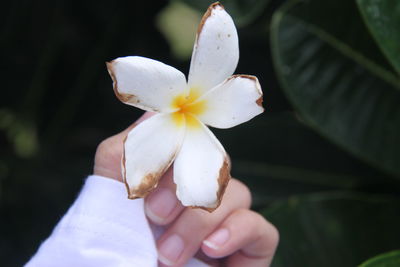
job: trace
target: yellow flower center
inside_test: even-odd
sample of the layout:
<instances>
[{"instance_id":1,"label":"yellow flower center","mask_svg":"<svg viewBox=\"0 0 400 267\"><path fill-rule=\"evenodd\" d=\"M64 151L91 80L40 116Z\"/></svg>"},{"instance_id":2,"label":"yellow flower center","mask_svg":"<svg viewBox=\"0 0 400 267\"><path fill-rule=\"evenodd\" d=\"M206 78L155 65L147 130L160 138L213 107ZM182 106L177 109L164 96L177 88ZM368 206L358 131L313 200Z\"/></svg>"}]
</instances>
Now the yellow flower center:
<instances>
[{"instance_id":1,"label":"yellow flower center","mask_svg":"<svg viewBox=\"0 0 400 267\"><path fill-rule=\"evenodd\" d=\"M200 96L199 92L195 89L191 88L188 95L184 94L178 95L172 102L172 107L179 110L173 113L173 120L178 126L182 126L186 122L187 127L200 127L199 123L195 116L197 116L204 112L206 106L204 100L200 101L196 101Z\"/></svg>"}]
</instances>

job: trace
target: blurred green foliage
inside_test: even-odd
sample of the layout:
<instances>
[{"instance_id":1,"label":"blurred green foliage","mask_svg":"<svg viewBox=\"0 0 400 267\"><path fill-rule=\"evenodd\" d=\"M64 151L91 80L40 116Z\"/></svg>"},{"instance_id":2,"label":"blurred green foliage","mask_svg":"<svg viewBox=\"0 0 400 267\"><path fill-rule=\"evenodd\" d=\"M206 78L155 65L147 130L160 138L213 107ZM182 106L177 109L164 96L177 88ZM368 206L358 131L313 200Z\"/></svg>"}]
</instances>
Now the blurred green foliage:
<instances>
[{"instance_id":1,"label":"blurred green foliage","mask_svg":"<svg viewBox=\"0 0 400 267\"><path fill-rule=\"evenodd\" d=\"M271 30L271 38L274 60L278 76L286 93L305 121L317 131L353 154L383 169L400 176L400 98L400 79L392 70L378 48L364 24L358 11L356 2L344 0L328 0L323 2L315 0L302 4L296 4L297 0L290 2L274 14Z\"/></svg>"},{"instance_id":2,"label":"blurred green foliage","mask_svg":"<svg viewBox=\"0 0 400 267\"><path fill-rule=\"evenodd\" d=\"M400 51L399 47L400 39L400 34L399 30L400 26L400 6L396 0L357 0L358 6L369 29L377 44L385 55L387 60L391 63L397 72L400 73Z\"/></svg>"},{"instance_id":3,"label":"blurred green foliage","mask_svg":"<svg viewBox=\"0 0 400 267\"><path fill-rule=\"evenodd\" d=\"M396 72L400 48L398 27L400 20L400 2L396 1L377 0L365 1L329 0L325 1L311 0L307 1L291 0L282 5L272 16L271 31L271 42L273 59L276 72L283 90L304 122L317 132L353 155L374 167L391 174L394 180L400 178L400 78ZM354 266L374 255L397 248L400 235L398 228L400 216L398 181L392 181L396 186L392 187L387 183L378 201L375 192L353 199L354 195L332 196L326 194L317 199L312 196L291 197L273 210L267 209L264 213L281 231L282 241L275 260L275 266ZM391 258L380 258L381 262L393 260Z\"/></svg>"},{"instance_id":4,"label":"blurred green foliage","mask_svg":"<svg viewBox=\"0 0 400 267\"><path fill-rule=\"evenodd\" d=\"M156 23L158 28L163 34L170 45L171 51L174 57L181 60L187 60L191 56L194 40L195 42L195 34L197 30L198 24L202 16L202 12L191 8L182 2L174 1L162 10L157 17Z\"/></svg>"},{"instance_id":5,"label":"blurred green foliage","mask_svg":"<svg viewBox=\"0 0 400 267\"><path fill-rule=\"evenodd\" d=\"M236 72L257 75L264 90L265 113L250 122L232 129L214 131L230 154L233 162L232 174L246 183L253 192L254 208L263 213L280 230L281 240L273 266L354 266L382 253L398 248L400 213L400 118L399 39L400 3L396 0L269 0L221 0L238 25L241 57ZM6 1L2 7L6 15L0 18L0 49L4 63L2 93L0 100L0 266L21 266L34 252L75 198L86 175L90 175L96 146L101 140L125 128L140 115L140 111L122 104L115 98L104 62L120 56L139 55L155 59L187 71L196 28L201 15L212 1L183 0L165 1L33 1ZM366 262L365 266L396 260L399 256L392 253Z\"/></svg>"},{"instance_id":6,"label":"blurred green foliage","mask_svg":"<svg viewBox=\"0 0 400 267\"><path fill-rule=\"evenodd\" d=\"M356 266L369 257L380 251L391 250L398 246L400 217L398 211L400 199L394 197L345 192L332 192L323 194L317 193L300 196L293 196L283 201L276 202L262 213L281 229L280 249L274 261L274 266L324 266L328 267L345 266ZM382 230L383 226L386 230Z\"/></svg>"},{"instance_id":7,"label":"blurred green foliage","mask_svg":"<svg viewBox=\"0 0 400 267\"><path fill-rule=\"evenodd\" d=\"M360 265L360 267L393 267L400 266L400 251L396 250L379 255L367 261Z\"/></svg>"}]
</instances>

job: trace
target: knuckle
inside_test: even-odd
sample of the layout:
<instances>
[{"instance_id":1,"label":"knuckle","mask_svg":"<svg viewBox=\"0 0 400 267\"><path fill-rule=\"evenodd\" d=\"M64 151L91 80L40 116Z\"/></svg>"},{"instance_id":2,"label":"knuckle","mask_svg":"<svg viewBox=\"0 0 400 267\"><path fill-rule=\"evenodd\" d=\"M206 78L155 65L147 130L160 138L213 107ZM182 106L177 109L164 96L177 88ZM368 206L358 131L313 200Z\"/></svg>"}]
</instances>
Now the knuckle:
<instances>
[{"instance_id":1,"label":"knuckle","mask_svg":"<svg viewBox=\"0 0 400 267\"><path fill-rule=\"evenodd\" d=\"M97 147L97 153L105 153L103 152L107 151L107 147L108 147L112 144L112 140L110 137L106 139L101 142L100 143Z\"/></svg>"},{"instance_id":2,"label":"knuckle","mask_svg":"<svg viewBox=\"0 0 400 267\"><path fill-rule=\"evenodd\" d=\"M247 209L241 208L243 209L238 209L233 212L232 217L234 217L234 219L241 218L246 218L246 222L250 225L251 224L252 226L253 222L253 219L251 215L253 212Z\"/></svg>"},{"instance_id":3,"label":"knuckle","mask_svg":"<svg viewBox=\"0 0 400 267\"><path fill-rule=\"evenodd\" d=\"M254 226L257 225L257 219L254 215L253 217L254 212L250 210L243 208L242 209L238 209L232 212L226 222L229 225L233 226L234 228L241 227L243 226L243 222L246 226L246 228L253 229L255 229Z\"/></svg>"},{"instance_id":4,"label":"knuckle","mask_svg":"<svg viewBox=\"0 0 400 267\"><path fill-rule=\"evenodd\" d=\"M213 228L220 222L214 218L213 214L209 214L208 211L200 210L199 209L199 213L197 217L197 223L200 227L200 228L205 230L207 231Z\"/></svg>"},{"instance_id":5,"label":"knuckle","mask_svg":"<svg viewBox=\"0 0 400 267\"><path fill-rule=\"evenodd\" d=\"M248 208L251 206L252 200L252 195L250 189L242 182L236 179L232 179L232 184L233 190L231 191L234 191L236 196L239 196L241 200L240 200L244 205L247 209Z\"/></svg>"},{"instance_id":6,"label":"knuckle","mask_svg":"<svg viewBox=\"0 0 400 267\"><path fill-rule=\"evenodd\" d=\"M269 234L271 242L275 247L278 245L280 238L279 232L278 230L273 224L269 223L268 222L269 226L270 230L269 229Z\"/></svg>"},{"instance_id":7,"label":"knuckle","mask_svg":"<svg viewBox=\"0 0 400 267\"><path fill-rule=\"evenodd\" d=\"M259 213L255 213L256 218L257 216L258 223L260 227L261 233L265 238L266 242L268 243L270 247L276 248L279 242L280 237L279 236L279 232L277 228L260 214Z\"/></svg>"},{"instance_id":8,"label":"knuckle","mask_svg":"<svg viewBox=\"0 0 400 267\"><path fill-rule=\"evenodd\" d=\"M240 210L235 211L235 216L244 217L246 218L246 223L248 227L254 229L258 231L260 236L263 236L264 240L266 240L268 243L270 247L276 247L279 242L280 238L278 229L260 214L254 211L244 209L240 209Z\"/></svg>"},{"instance_id":9,"label":"knuckle","mask_svg":"<svg viewBox=\"0 0 400 267\"><path fill-rule=\"evenodd\" d=\"M96 152L96 157L112 158L114 157L121 152L122 147L118 146L118 149L113 149L117 143L117 135L115 135L107 138L101 142L100 143L97 147Z\"/></svg>"},{"instance_id":10,"label":"knuckle","mask_svg":"<svg viewBox=\"0 0 400 267\"><path fill-rule=\"evenodd\" d=\"M95 155L95 165L109 165L110 162L119 162L122 154L122 147L120 146L114 146L117 144L114 136L106 139L101 142L97 147Z\"/></svg>"},{"instance_id":11,"label":"knuckle","mask_svg":"<svg viewBox=\"0 0 400 267\"><path fill-rule=\"evenodd\" d=\"M266 231L268 228L268 223L263 216L256 212L252 211L251 212L251 216L248 217L251 218L252 227L254 227L254 229L260 229L261 232L266 232Z\"/></svg>"},{"instance_id":12,"label":"knuckle","mask_svg":"<svg viewBox=\"0 0 400 267\"><path fill-rule=\"evenodd\" d=\"M97 147L95 155L95 164L97 164L101 163L102 160L106 157L108 152L107 148L109 145L109 139L105 139L107 140L103 140Z\"/></svg>"},{"instance_id":13,"label":"knuckle","mask_svg":"<svg viewBox=\"0 0 400 267\"><path fill-rule=\"evenodd\" d=\"M97 158L100 154L104 154L104 153L106 150L107 145L108 141L106 141L109 139L105 139L107 140L104 140L97 146L96 152L96 156Z\"/></svg>"}]
</instances>

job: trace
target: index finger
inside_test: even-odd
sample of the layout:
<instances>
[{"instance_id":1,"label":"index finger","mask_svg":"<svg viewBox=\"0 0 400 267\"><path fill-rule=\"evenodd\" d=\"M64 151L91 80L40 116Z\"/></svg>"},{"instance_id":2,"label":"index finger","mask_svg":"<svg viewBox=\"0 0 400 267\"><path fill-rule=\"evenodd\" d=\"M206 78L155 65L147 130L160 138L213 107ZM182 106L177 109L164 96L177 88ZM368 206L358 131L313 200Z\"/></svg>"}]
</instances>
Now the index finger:
<instances>
[{"instance_id":1,"label":"index finger","mask_svg":"<svg viewBox=\"0 0 400 267\"><path fill-rule=\"evenodd\" d=\"M170 223L181 213L184 208L177 198L175 193L176 191L176 186L173 180L173 167L171 166L163 176L160 181L156 189L148 195L145 199L145 211L147 216L152 223L159 225L165 225Z\"/></svg>"}]
</instances>

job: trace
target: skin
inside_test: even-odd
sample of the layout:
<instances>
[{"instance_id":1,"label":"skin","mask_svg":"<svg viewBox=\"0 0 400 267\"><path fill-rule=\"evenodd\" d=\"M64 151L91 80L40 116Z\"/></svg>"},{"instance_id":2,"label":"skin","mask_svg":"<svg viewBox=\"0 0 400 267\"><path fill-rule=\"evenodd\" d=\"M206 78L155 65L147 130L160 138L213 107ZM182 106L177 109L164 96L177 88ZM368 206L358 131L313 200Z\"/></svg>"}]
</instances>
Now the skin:
<instances>
[{"instance_id":1,"label":"skin","mask_svg":"<svg viewBox=\"0 0 400 267\"><path fill-rule=\"evenodd\" d=\"M249 210L251 203L251 195L249 189L242 183L235 179L231 179L219 208L211 213L198 209L187 208L180 204L175 195L175 185L172 178L173 172L172 167L164 175L160 181L159 186L145 198L145 208L147 217L151 223L164 227L165 231L156 242L159 250L170 236L179 236L184 244L184 250L173 260L160 262L160 266L172 266L176 267L183 266L190 258L195 257L213 266L244 267L264 267L270 265L279 240L279 235L276 228L257 213ZM137 124L151 116L151 113L145 113L140 119L124 131L105 140L98 146L95 157L94 174L114 179L122 182L121 170L122 144L123 140L131 129ZM224 243L217 245L212 240L213 234L219 231L227 239ZM162 206L168 203L176 203L169 212Z\"/></svg>"}]
</instances>

